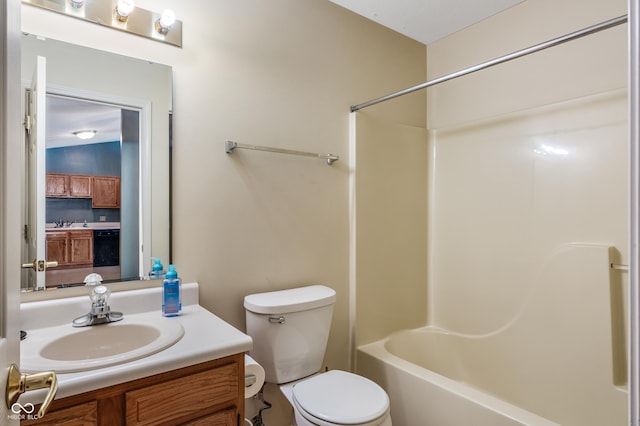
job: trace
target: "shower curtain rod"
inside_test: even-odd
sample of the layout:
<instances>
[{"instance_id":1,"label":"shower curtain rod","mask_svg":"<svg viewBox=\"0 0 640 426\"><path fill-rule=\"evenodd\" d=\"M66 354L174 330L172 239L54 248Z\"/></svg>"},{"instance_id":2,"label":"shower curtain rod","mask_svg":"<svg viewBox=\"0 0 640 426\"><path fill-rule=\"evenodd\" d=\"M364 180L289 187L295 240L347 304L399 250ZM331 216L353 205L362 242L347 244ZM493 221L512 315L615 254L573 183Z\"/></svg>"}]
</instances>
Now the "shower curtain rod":
<instances>
[{"instance_id":1,"label":"shower curtain rod","mask_svg":"<svg viewBox=\"0 0 640 426\"><path fill-rule=\"evenodd\" d=\"M361 109L423 89L484 69L552 47L601 31L626 23L628 19L626 14L583 29L535 45L491 60L483 63L460 70L446 75L378 98L359 104L351 106L351 112L355 112Z\"/></svg>"}]
</instances>

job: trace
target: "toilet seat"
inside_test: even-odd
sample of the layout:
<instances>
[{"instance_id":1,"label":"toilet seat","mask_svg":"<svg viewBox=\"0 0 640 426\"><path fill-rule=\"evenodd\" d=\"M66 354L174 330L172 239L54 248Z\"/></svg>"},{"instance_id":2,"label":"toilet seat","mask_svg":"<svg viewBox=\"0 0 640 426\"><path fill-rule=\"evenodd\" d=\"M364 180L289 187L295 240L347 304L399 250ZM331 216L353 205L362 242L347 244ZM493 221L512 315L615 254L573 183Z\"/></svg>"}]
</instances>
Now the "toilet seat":
<instances>
[{"instance_id":1,"label":"toilet seat","mask_svg":"<svg viewBox=\"0 0 640 426\"><path fill-rule=\"evenodd\" d=\"M374 382L361 376L338 370L334 370L312 377L295 384L292 391L293 401L302 416L312 423L322 426L347 425L362 426L377 425L389 414L389 400L385 391Z\"/></svg>"}]
</instances>

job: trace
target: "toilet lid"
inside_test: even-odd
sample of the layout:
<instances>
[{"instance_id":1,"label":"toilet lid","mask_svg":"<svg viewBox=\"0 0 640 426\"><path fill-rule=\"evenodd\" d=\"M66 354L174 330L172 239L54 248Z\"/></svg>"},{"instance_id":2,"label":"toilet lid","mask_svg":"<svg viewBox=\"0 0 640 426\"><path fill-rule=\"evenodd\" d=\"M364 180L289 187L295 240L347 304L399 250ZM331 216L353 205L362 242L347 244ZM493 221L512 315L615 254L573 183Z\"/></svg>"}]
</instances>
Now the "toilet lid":
<instances>
[{"instance_id":1,"label":"toilet lid","mask_svg":"<svg viewBox=\"0 0 640 426\"><path fill-rule=\"evenodd\" d=\"M332 370L296 384L293 388L293 397L298 406L312 416L327 422L338 424L350 425L365 424L382 416L389 410L389 400L385 391L373 381L354 374L338 370Z\"/></svg>"}]
</instances>

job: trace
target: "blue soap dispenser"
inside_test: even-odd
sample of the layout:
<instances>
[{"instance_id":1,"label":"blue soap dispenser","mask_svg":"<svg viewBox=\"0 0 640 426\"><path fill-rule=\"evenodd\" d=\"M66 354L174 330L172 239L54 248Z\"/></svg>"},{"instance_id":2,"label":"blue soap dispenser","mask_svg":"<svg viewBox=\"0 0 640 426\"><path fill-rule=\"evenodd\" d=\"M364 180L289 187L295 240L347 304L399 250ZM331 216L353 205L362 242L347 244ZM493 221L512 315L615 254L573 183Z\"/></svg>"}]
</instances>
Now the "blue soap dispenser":
<instances>
[{"instance_id":1,"label":"blue soap dispenser","mask_svg":"<svg viewBox=\"0 0 640 426\"><path fill-rule=\"evenodd\" d=\"M152 258L153 262L151 270L149 273L149 278L152 279L163 279L165 276L165 272L163 268L163 266L160 259L158 258Z\"/></svg>"},{"instance_id":2,"label":"blue soap dispenser","mask_svg":"<svg viewBox=\"0 0 640 426\"><path fill-rule=\"evenodd\" d=\"M166 317L177 316L181 314L181 280L178 276L177 272L175 269L175 265L169 264L163 283L163 295L162 314Z\"/></svg>"}]
</instances>

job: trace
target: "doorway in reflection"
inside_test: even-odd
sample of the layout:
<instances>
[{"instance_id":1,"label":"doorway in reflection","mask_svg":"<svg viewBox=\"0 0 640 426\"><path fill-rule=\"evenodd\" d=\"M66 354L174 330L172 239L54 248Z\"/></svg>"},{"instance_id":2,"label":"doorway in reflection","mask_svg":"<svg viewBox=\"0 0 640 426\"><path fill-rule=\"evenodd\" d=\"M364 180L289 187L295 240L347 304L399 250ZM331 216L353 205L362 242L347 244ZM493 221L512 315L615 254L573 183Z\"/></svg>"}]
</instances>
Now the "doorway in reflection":
<instances>
[{"instance_id":1,"label":"doorway in reflection","mask_svg":"<svg viewBox=\"0 0 640 426\"><path fill-rule=\"evenodd\" d=\"M82 284L85 276L91 273L99 273L106 282L139 276L139 183L140 115L138 111L115 105L68 97L47 94L46 166L46 200L45 205L47 258L58 262L59 267L46 269L46 287L61 287ZM86 130L89 137L81 140L77 135Z\"/></svg>"}]
</instances>

